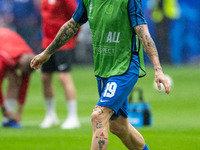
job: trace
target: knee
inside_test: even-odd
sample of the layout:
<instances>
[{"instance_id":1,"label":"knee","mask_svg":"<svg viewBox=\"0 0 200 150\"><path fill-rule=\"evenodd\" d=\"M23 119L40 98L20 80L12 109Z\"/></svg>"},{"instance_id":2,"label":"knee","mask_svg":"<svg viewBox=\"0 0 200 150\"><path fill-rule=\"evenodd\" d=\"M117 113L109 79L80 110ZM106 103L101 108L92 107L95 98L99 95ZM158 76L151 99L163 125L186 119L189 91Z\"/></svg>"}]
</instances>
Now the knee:
<instances>
[{"instance_id":1,"label":"knee","mask_svg":"<svg viewBox=\"0 0 200 150\"><path fill-rule=\"evenodd\" d=\"M100 116L100 114L98 112L94 111L93 112L91 115L91 121L93 126L97 125L96 124L96 122L101 121Z\"/></svg>"},{"instance_id":2,"label":"knee","mask_svg":"<svg viewBox=\"0 0 200 150\"><path fill-rule=\"evenodd\" d=\"M70 80L68 79L70 79L68 74L70 73L59 73L58 76L59 81L63 84L68 83L68 85Z\"/></svg>"},{"instance_id":3,"label":"knee","mask_svg":"<svg viewBox=\"0 0 200 150\"><path fill-rule=\"evenodd\" d=\"M94 131L97 129L107 128L108 123L107 119L108 119L105 113L102 112L94 109L93 113L91 114L91 118L92 126Z\"/></svg>"},{"instance_id":4,"label":"knee","mask_svg":"<svg viewBox=\"0 0 200 150\"><path fill-rule=\"evenodd\" d=\"M59 73L58 76L59 81L62 82L65 78L65 76L63 74Z\"/></svg>"}]
</instances>

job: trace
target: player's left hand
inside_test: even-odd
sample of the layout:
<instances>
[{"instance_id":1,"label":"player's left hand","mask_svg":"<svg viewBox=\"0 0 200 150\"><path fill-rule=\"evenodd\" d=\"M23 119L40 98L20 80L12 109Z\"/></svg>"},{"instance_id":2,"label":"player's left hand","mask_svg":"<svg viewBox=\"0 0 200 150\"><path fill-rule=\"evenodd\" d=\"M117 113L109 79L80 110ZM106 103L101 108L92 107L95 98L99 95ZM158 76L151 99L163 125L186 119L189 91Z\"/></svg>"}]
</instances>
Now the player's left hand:
<instances>
[{"instance_id":1,"label":"player's left hand","mask_svg":"<svg viewBox=\"0 0 200 150\"><path fill-rule=\"evenodd\" d=\"M161 90L161 83L164 85L165 89L165 93L169 94L170 92L171 87L169 82L166 77L161 70L157 71L155 73L155 81L157 85L159 90Z\"/></svg>"}]
</instances>

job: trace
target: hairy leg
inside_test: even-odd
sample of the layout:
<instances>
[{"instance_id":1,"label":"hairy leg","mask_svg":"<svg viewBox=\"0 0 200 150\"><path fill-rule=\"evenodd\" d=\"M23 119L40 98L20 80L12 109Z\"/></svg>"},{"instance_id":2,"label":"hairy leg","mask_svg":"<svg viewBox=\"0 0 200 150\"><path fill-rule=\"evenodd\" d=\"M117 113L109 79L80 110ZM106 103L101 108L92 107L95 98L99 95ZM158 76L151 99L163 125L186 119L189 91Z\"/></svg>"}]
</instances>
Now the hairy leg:
<instances>
[{"instance_id":1,"label":"hairy leg","mask_svg":"<svg viewBox=\"0 0 200 150\"><path fill-rule=\"evenodd\" d=\"M6 110L4 116L15 120L19 122L20 120L21 122L21 119L23 107L22 105L19 105L19 108L17 114L15 110L17 105L19 95L19 91L21 82L21 79L19 75L17 75L17 73L13 71L8 71L10 72L7 72L6 76L8 79L8 84L6 92L5 102L4 103L5 107L4 110Z\"/></svg>"},{"instance_id":2,"label":"hairy leg","mask_svg":"<svg viewBox=\"0 0 200 150\"><path fill-rule=\"evenodd\" d=\"M50 73L42 73L42 77L43 87L43 91L45 98L53 98L54 96L54 94L52 82L52 74Z\"/></svg>"},{"instance_id":3,"label":"hairy leg","mask_svg":"<svg viewBox=\"0 0 200 150\"><path fill-rule=\"evenodd\" d=\"M108 141L108 123L110 118L114 113L114 111L113 110L109 108L103 107L96 105L91 116L92 125L93 129L93 135L92 139L91 150L105 150L107 149Z\"/></svg>"},{"instance_id":4,"label":"hairy leg","mask_svg":"<svg viewBox=\"0 0 200 150\"><path fill-rule=\"evenodd\" d=\"M113 120L110 120L109 123L110 127L110 131L114 134L118 136L126 147L130 150L143 150L144 146L145 146L145 142L141 134L128 122L128 118L126 118L122 116L118 117Z\"/></svg>"},{"instance_id":5,"label":"hairy leg","mask_svg":"<svg viewBox=\"0 0 200 150\"><path fill-rule=\"evenodd\" d=\"M52 80L52 74L50 73L42 73L43 90L44 95L45 99L45 103L46 113L45 117L43 121L40 125L41 128L48 128L52 126L53 125L57 125L58 123L58 121L56 113L55 105L54 94Z\"/></svg>"},{"instance_id":6,"label":"hairy leg","mask_svg":"<svg viewBox=\"0 0 200 150\"><path fill-rule=\"evenodd\" d=\"M76 97L76 93L73 81L71 77L71 76L70 72L62 72L58 74L59 79L63 87L65 95L67 101L66 102L67 109L68 111L66 120L64 122L61 127L62 129L66 129L79 128L80 126L79 120L78 119L77 104Z\"/></svg>"},{"instance_id":7,"label":"hairy leg","mask_svg":"<svg viewBox=\"0 0 200 150\"><path fill-rule=\"evenodd\" d=\"M13 99L18 100L19 88L21 81L19 80L21 80L15 72L11 72L11 71L6 74L6 75L8 79L8 85L6 95L6 99Z\"/></svg>"},{"instance_id":8,"label":"hairy leg","mask_svg":"<svg viewBox=\"0 0 200 150\"><path fill-rule=\"evenodd\" d=\"M76 93L73 81L71 77L71 74L68 72L63 72L58 74L59 78L60 81L64 89L65 94L66 98L68 101L73 100L77 99L76 98Z\"/></svg>"}]
</instances>

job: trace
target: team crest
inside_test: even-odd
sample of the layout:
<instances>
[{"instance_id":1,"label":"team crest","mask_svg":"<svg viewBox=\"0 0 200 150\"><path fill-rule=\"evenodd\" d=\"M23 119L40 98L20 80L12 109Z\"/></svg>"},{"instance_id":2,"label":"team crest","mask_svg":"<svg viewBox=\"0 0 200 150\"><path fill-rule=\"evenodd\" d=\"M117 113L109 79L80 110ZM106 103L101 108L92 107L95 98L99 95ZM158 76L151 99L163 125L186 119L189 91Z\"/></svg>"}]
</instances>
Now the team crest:
<instances>
[{"instance_id":1,"label":"team crest","mask_svg":"<svg viewBox=\"0 0 200 150\"><path fill-rule=\"evenodd\" d=\"M106 13L108 14L112 14L113 10L114 10L114 6L112 5L108 5L106 8Z\"/></svg>"}]
</instances>

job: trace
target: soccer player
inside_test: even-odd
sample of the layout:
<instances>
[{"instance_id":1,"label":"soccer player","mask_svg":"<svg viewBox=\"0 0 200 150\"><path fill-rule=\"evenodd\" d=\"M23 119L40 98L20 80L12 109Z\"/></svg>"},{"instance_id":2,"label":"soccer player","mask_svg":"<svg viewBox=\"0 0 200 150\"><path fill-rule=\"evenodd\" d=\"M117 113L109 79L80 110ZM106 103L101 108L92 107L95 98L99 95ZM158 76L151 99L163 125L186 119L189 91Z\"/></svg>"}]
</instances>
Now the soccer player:
<instances>
[{"instance_id":1,"label":"soccer player","mask_svg":"<svg viewBox=\"0 0 200 150\"><path fill-rule=\"evenodd\" d=\"M128 121L127 104L127 98L138 79L140 66L138 53L136 50L136 35L137 35L144 48L145 51L152 63L155 71L155 80L160 90L161 86L160 83L164 83L165 91L168 95L170 91L170 86L165 76L162 71L156 47L149 33L146 21L144 17L140 0L115 0L113 1L109 0L105 1L99 0L80 0L78 8L70 20L63 25L50 45L43 52L36 56L31 62L31 67L37 69L41 67L43 63L47 61L56 50L68 41L77 31L80 26L88 20L91 28L93 41L94 65L94 72L97 79L99 94L100 98L92 113L91 118L93 130L93 134L91 148L93 150L103 150L107 149L108 143L108 123L111 132L118 136L126 147L130 150L149 150L142 136Z\"/></svg>"},{"instance_id":2,"label":"soccer player","mask_svg":"<svg viewBox=\"0 0 200 150\"><path fill-rule=\"evenodd\" d=\"M49 61L45 63L42 67L42 73L43 89L45 100L46 110L46 114L44 119L40 126L42 128L48 128L54 125L58 125L58 120L55 108L55 104L54 91L52 81L52 76L54 72L58 72L58 77L63 87L67 103L68 115L64 122L61 126L62 129L66 129L79 128L80 125L77 113L77 108L76 93L74 84L70 73L73 54L75 47L75 37L73 37L68 43L64 45L51 57ZM42 28L43 33L42 48L45 49L53 40L61 26L67 21L71 18L76 9L76 4L75 0L42 0L41 3Z\"/></svg>"},{"instance_id":3,"label":"soccer player","mask_svg":"<svg viewBox=\"0 0 200 150\"><path fill-rule=\"evenodd\" d=\"M0 104L3 116L3 121L2 126L5 127L21 128L20 124L19 123L21 120L23 108L29 83L30 74L32 70L29 65L31 60L35 55L31 49L22 38L22 37L15 32L9 29L5 28L0 28ZM8 85L7 90L4 99L3 95L2 90L2 85L4 78L8 78ZM19 106L17 111L15 114L15 108L18 101Z\"/></svg>"}]
</instances>

